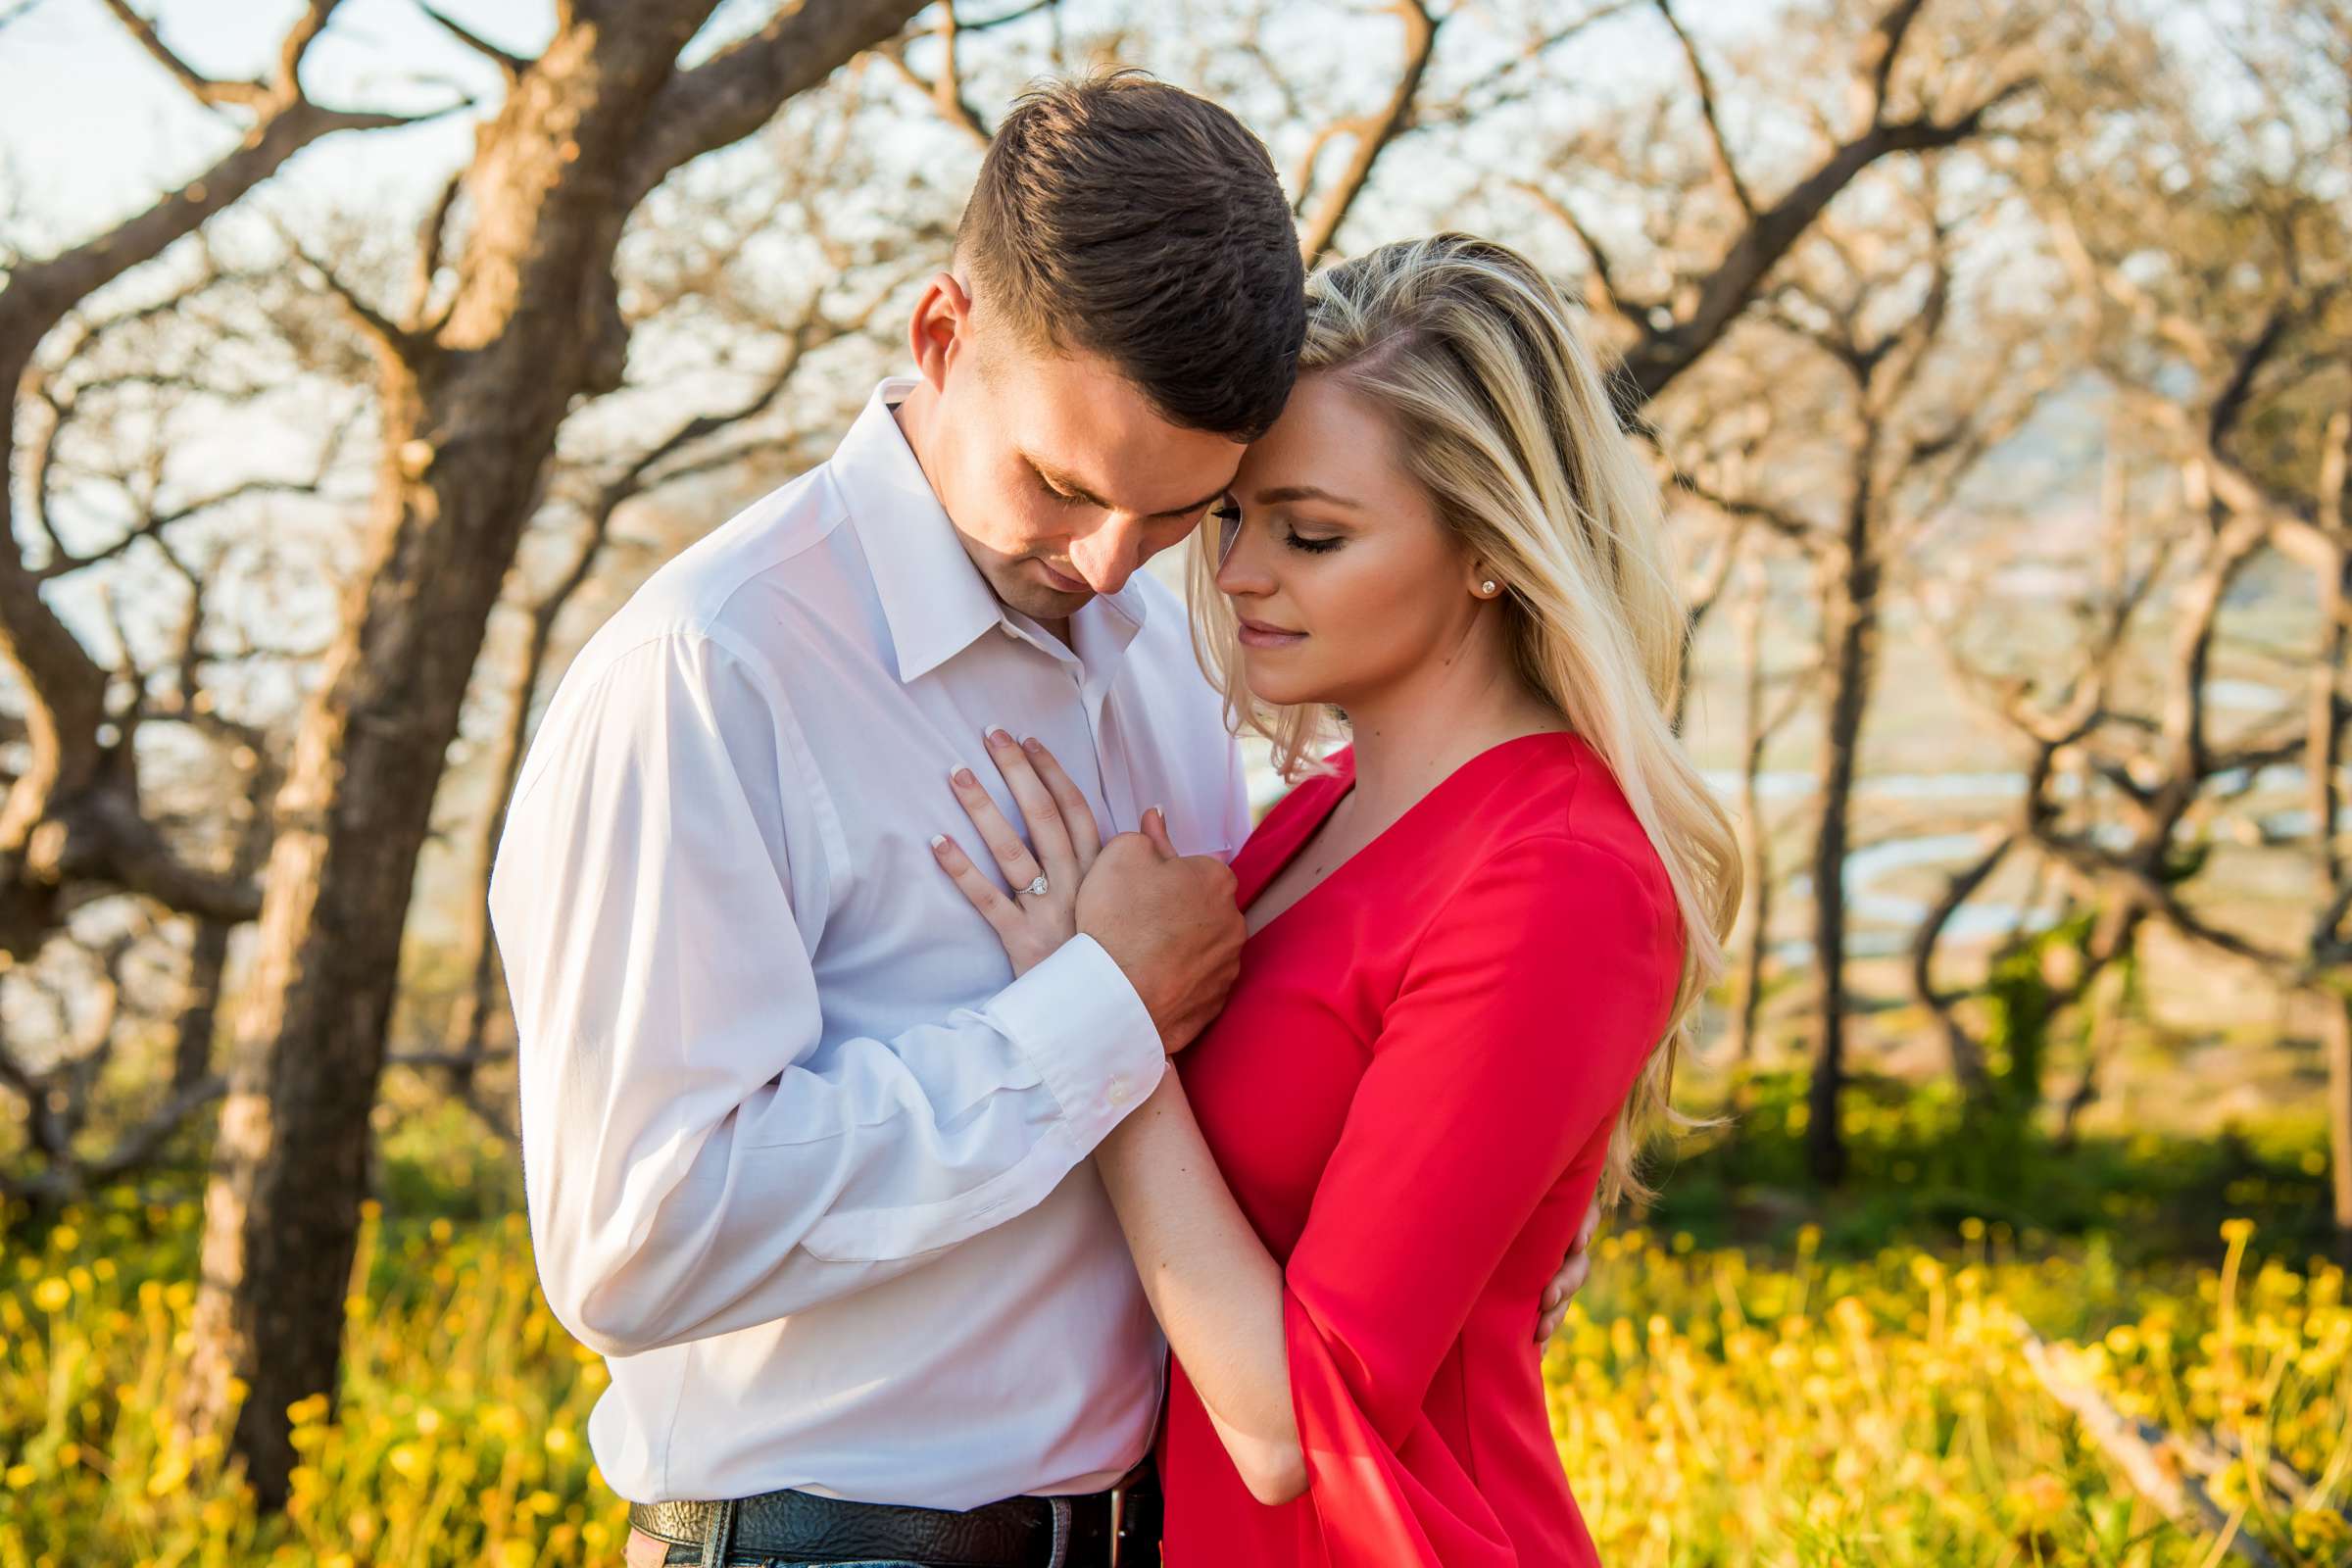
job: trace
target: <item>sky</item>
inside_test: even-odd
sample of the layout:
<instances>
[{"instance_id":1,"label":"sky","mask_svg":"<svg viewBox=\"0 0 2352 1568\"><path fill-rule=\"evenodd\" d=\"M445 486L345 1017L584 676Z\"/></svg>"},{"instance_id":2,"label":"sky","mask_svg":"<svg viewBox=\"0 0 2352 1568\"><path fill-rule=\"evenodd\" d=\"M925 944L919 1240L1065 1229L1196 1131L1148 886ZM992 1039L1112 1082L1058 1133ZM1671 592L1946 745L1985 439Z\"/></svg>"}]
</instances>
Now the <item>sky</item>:
<instances>
[{"instance_id":1,"label":"sky","mask_svg":"<svg viewBox=\"0 0 2352 1568\"><path fill-rule=\"evenodd\" d=\"M22 248L40 254L128 216L233 145L242 114L215 114L196 105L95 0L0 0L0 207ZM412 0L345 0L305 65L304 80L313 97L331 106L426 112L473 97L479 107L409 129L333 136L305 150L270 183L270 199L299 209L317 204L416 213L470 150L470 122L495 107L504 87L493 68L443 32ZM265 71L301 0L133 0L182 57L208 75L253 75ZM438 8L488 39L525 57L542 48L553 26L550 0L437 0ZM776 0L724 0L688 59L773 13ZM1716 33L1753 20L1758 0L1700 0L1687 7ZM1459 65L1497 40L1480 36L1489 20L1474 9L1448 33L1446 54ZM1610 24L1577 47L1607 46L1612 35L1640 39L1643 67L1677 69L1656 39ZM1393 63L1373 49L1348 49L1337 68L1366 72L1365 88L1383 87ZM1120 24L1151 9L1068 1L1072 16ZM1273 52L1308 61L1329 38L1281 40L1276 34ZM1328 8L1303 7L1297 20L1319 32L1329 24ZM1497 14L1513 15L1542 0L1522 0Z\"/></svg>"},{"instance_id":2,"label":"sky","mask_svg":"<svg viewBox=\"0 0 2352 1568\"><path fill-rule=\"evenodd\" d=\"M154 63L96 0L38 0L0 29L0 181L42 250L128 215L234 145L242 116L205 111ZM409 0L346 0L304 66L304 82L314 98L330 106L422 112L473 98L485 108L495 107L501 85L495 71L437 27ZM469 150L471 114L457 114L418 127L330 137L307 150L279 177L290 193L332 195L346 205L382 193L405 210ZM267 69L287 24L302 8L295 0L138 0L170 45L200 72L218 76L254 75ZM545 44L553 9L541 0L446 0L439 8L495 42L523 54ZM0 0L1 17L23 0Z\"/></svg>"}]
</instances>

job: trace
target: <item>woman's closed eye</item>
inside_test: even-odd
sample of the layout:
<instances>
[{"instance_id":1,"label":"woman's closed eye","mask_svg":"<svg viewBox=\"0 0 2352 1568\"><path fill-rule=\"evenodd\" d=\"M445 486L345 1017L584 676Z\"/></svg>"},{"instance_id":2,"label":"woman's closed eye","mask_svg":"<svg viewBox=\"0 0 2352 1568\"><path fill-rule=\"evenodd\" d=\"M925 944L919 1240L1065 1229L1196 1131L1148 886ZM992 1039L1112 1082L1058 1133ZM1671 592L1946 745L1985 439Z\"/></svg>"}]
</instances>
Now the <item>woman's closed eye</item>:
<instances>
[{"instance_id":1,"label":"woman's closed eye","mask_svg":"<svg viewBox=\"0 0 2352 1568\"><path fill-rule=\"evenodd\" d=\"M1211 509L1209 515L1218 522L1220 529L1219 561L1229 554L1242 526L1243 511L1238 502L1228 498ZM1294 526L1286 522L1282 526L1281 542L1288 548L1303 553L1316 555L1327 554L1340 548L1344 540L1338 536L1302 534Z\"/></svg>"}]
</instances>

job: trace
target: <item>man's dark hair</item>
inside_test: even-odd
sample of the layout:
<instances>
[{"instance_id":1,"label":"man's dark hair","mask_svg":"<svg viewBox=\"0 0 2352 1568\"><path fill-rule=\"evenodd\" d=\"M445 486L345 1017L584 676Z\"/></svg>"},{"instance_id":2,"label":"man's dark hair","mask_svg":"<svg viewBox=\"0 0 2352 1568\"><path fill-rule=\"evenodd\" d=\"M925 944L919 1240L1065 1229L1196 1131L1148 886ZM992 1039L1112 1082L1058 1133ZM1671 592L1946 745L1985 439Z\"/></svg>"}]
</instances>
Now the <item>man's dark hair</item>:
<instances>
[{"instance_id":1,"label":"man's dark hair","mask_svg":"<svg viewBox=\"0 0 2352 1568\"><path fill-rule=\"evenodd\" d=\"M1103 356L1174 423L1246 441L1261 436L1278 416L1293 385L1304 328L1303 268L1291 210L1263 144L1223 108L1135 70L1036 86L1020 98L996 133L958 225L956 244L983 313L996 312L1032 345Z\"/></svg>"}]
</instances>

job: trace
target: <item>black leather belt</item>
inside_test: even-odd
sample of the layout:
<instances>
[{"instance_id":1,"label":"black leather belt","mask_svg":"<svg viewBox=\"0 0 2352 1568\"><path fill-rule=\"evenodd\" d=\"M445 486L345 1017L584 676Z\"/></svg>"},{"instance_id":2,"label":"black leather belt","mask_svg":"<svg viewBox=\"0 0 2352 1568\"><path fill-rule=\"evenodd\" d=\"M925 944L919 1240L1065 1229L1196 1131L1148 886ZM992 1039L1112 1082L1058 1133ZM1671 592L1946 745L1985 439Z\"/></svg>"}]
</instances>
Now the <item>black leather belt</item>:
<instances>
[{"instance_id":1,"label":"black leather belt","mask_svg":"<svg viewBox=\"0 0 2352 1568\"><path fill-rule=\"evenodd\" d=\"M1156 1477L1149 1457L1107 1492L1072 1496L1020 1495L962 1512L847 1500L785 1489L723 1501L675 1501L630 1504L629 1525L670 1544L664 1563L742 1568L777 1560L815 1563L905 1561L946 1568L1157 1568L1161 1514Z\"/></svg>"}]
</instances>

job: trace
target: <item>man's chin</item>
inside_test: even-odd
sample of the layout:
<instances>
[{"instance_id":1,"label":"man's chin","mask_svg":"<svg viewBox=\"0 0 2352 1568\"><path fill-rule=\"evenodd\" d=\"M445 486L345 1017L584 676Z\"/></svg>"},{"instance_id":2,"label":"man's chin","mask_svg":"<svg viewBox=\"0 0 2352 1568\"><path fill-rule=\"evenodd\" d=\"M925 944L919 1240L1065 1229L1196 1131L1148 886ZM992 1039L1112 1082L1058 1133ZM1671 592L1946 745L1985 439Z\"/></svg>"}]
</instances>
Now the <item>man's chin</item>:
<instances>
[{"instance_id":1,"label":"man's chin","mask_svg":"<svg viewBox=\"0 0 2352 1568\"><path fill-rule=\"evenodd\" d=\"M1032 561L1021 563L995 577L992 584L1004 604L1036 620L1049 621L1066 619L1095 596L1091 589L1064 590L1054 587L1043 578L1040 564Z\"/></svg>"}]
</instances>

